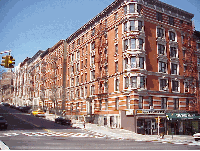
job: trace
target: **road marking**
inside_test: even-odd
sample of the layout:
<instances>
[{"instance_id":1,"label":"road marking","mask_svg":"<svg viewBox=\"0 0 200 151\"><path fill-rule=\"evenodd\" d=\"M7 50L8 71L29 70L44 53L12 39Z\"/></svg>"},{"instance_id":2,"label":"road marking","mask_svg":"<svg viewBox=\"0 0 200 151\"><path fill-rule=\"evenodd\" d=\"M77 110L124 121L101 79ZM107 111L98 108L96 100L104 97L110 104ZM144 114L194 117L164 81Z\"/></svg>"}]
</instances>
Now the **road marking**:
<instances>
[{"instance_id":1,"label":"road marking","mask_svg":"<svg viewBox=\"0 0 200 151\"><path fill-rule=\"evenodd\" d=\"M25 120L11 113L10 114L18 118L18 119L22 119L21 120L26 122L30 124L35 126L36 127L40 127L40 126L33 123Z\"/></svg>"}]
</instances>

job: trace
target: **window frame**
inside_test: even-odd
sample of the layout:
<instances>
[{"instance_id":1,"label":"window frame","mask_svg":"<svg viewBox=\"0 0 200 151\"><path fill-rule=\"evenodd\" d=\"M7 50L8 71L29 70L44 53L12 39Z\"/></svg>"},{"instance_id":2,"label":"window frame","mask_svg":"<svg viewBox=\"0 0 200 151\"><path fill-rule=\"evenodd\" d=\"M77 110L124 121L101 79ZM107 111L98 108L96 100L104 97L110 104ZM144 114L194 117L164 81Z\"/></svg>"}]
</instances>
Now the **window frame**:
<instances>
[{"instance_id":1,"label":"window frame","mask_svg":"<svg viewBox=\"0 0 200 151\"><path fill-rule=\"evenodd\" d=\"M156 20L159 21L163 22L163 18L162 13L158 12L156 12Z\"/></svg>"}]
</instances>

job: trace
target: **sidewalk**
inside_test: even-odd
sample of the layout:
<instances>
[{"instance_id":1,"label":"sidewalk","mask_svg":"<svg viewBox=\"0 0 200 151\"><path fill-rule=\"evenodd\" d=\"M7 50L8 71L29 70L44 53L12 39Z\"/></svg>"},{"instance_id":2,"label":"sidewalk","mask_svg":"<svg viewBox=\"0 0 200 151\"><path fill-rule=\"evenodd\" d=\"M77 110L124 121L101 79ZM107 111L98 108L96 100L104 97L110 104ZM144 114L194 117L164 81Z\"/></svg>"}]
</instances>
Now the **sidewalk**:
<instances>
[{"instance_id":1,"label":"sidewalk","mask_svg":"<svg viewBox=\"0 0 200 151\"><path fill-rule=\"evenodd\" d=\"M82 129L88 132L95 134L101 135L105 137L106 138L114 139L127 140L139 141L154 142L168 143L175 144L193 145L197 145L200 146L200 141L194 141L194 139L192 136L184 135L173 135L173 138L172 135L165 135L163 139L160 138L156 135L146 135L138 134L128 130L118 128L112 129L108 127L103 126L99 126L96 124L86 123L84 129L84 126L82 122L80 122L73 120L72 123L73 123L73 127L77 127ZM53 121L55 120L55 115L46 115L46 119Z\"/></svg>"}]
</instances>

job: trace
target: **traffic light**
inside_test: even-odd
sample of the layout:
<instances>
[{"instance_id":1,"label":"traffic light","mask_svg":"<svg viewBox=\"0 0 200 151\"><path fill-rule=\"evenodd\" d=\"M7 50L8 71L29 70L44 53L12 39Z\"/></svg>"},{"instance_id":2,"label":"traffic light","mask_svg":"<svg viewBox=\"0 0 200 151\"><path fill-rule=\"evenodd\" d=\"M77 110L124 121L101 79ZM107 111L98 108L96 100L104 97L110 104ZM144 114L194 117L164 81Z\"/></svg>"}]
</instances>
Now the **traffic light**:
<instances>
[{"instance_id":1,"label":"traffic light","mask_svg":"<svg viewBox=\"0 0 200 151\"><path fill-rule=\"evenodd\" d=\"M3 67L8 68L8 56L7 55L2 57L2 61L1 66L5 66Z\"/></svg>"},{"instance_id":2,"label":"traffic light","mask_svg":"<svg viewBox=\"0 0 200 151\"><path fill-rule=\"evenodd\" d=\"M13 57L14 56L8 56L8 68L14 68L15 60Z\"/></svg>"}]
</instances>

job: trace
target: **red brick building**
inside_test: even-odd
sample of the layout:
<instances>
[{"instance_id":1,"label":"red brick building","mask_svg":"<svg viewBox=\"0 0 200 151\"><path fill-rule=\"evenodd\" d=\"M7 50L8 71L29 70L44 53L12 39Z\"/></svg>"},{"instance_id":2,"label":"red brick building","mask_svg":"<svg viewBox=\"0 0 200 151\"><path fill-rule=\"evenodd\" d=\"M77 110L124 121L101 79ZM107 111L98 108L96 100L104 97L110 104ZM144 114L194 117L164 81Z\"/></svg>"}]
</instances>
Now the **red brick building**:
<instances>
[{"instance_id":1,"label":"red brick building","mask_svg":"<svg viewBox=\"0 0 200 151\"><path fill-rule=\"evenodd\" d=\"M67 44L66 55L66 93L67 99L66 106L67 114L80 116L85 115L87 120L102 125L106 125L112 127L121 127L132 130L139 133L154 134L158 133L156 118L161 118L160 131L170 134L173 130L176 134L188 134L188 129L193 126L194 131L199 131L198 120L188 120L189 116L196 117L199 106L197 95L199 90L198 85L197 57L194 54L196 50L196 41L193 37L194 30L192 24L193 14L187 12L157 0L116 0L91 20L66 39ZM173 117L173 114L180 114L186 116L186 118Z\"/></svg>"}]
</instances>

